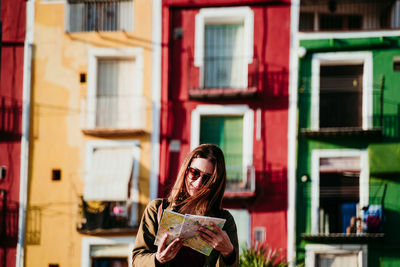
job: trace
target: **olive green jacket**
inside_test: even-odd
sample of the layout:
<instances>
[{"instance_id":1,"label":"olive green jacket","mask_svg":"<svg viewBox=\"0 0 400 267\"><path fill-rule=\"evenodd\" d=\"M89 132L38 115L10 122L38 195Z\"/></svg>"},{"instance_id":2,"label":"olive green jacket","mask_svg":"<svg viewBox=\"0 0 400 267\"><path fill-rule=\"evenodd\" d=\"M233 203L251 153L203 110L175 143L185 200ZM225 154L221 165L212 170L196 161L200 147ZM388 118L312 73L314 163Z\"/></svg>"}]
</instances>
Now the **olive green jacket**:
<instances>
[{"instance_id":1,"label":"olive green jacket","mask_svg":"<svg viewBox=\"0 0 400 267\"><path fill-rule=\"evenodd\" d=\"M133 266L142 267L149 267L160 266L156 262L155 255L157 250L157 246L154 243L158 228L158 208L163 203L162 199L155 199L148 204L144 212L137 234L133 250L132 252ZM233 216L226 210L222 210L221 213L212 217L218 217L226 219L223 229L228 235L235 249L235 261L230 265L225 262L224 259L220 253L214 249L209 256L204 256L206 257L204 266L221 266L219 267L228 266L238 266L239 252L238 245L237 228ZM162 266L171 266L167 263ZM190 265L189 261L187 265Z\"/></svg>"}]
</instances>

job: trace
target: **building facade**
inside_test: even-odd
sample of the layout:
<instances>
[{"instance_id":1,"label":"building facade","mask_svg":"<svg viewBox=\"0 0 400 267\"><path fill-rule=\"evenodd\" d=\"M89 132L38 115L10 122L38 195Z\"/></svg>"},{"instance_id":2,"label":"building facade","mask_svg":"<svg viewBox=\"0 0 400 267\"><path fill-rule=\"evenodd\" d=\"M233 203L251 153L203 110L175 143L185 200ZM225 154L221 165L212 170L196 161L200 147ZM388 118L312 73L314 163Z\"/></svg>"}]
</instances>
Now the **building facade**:
<instances>
[{"instance_id":1,"label":"building facade","mask_svg":"<svg viewBox=\"0 0 400 267\"><path fill-rule=\"evenodd\" d=\"M158 140L153 135L153 111L158 93L153 91L154 83L153 58L154 45L152 26L153 1L144 0L76 1L40 0L35 2L34 36L33 45L31 143L25 260L27 266L130 266L130 255L141 214L152 195L150 177L154 176L152 169L153 161L158 161L158 157L153 154L152 140Z\"/></svg>"},{"instance_id":2,"label":"building facade","mask_svg":"<svg viewBox=\"0 0 400 267\"><path fill-rule=\"evenodd\" d=\"M0 81L0 192L0 265L5 266L15 266L17 257L17 250L19 238L19 218L21 205L20 200L20 176L22 125L23 95L24 52L26 21L26 5L25 1L16 0L18 1L2 1L1 5L0 52L1 52Z\"/></svg>"},{"instance_id":3,"label":"building facade","mask_svg":"<svg viewBox=\"0 0 400 267\"><path fill-rule=\"evenodd\" d=\"M166 196L174 182L180 165L187 153L198 145L204 143L213 143L219 145L224 152L227 166L227 185L223 205L231 211L238 226L240 247L250 246L255 242L265 243L286 253L287 245L287 207L288 94L290 32L290 1L261 1L253 0L243 1L221 0L214 1L202 0L191 1L183 0L164 0L162 11L162 57L160 163L159 196Z\"/></svg>"},{"instance_id":4,"label":"building facade","mask_svg":"<svg viewBox=\"0 0 400 267\"><path fill-rule=\"evenodd\" d=\"M307 266L396 266L400 264L399 236L397 226L400 211L398 201L400 166L399 142L400 100L399 88L400 22L400 1L332 1L300 1L299 37L300 41L299 58L298 106L299 114L297 174L297 224L297 262L305 262Z\"/></svg>"}]
</instances>

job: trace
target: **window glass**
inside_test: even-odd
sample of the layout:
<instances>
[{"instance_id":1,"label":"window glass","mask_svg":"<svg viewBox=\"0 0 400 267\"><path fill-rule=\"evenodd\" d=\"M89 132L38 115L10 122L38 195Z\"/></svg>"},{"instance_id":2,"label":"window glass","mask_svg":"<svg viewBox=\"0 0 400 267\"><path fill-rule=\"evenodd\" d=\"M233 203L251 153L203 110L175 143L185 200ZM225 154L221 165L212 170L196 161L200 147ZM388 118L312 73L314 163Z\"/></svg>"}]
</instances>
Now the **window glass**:
<instances>
[{"instance_id":1,"label":"window glass","mask_svg":"<svg viewBox=\"0 0 400 267\"><path fill-rule=\"evenodd\" d=\"M73 32L98 31L133 31L133 1L129 0L101 1L96 0L92 1L88 1L68 0L69 20L68 31Z\"/></svg>"},{"instance_id":2,"label":"window glass","mask_svg":"<svg viewBox=\"0 0 400 267\"><path fill-rule=\"evenodd\" d=\"M321 128L337 127L361 127L362 123L362 111L363 65L337 65L333 66L321 66L320 71L320 125Z\"/></svg>"},{"instance_id":3,"label":"window glass","mask_svg":"<svg viewBox=\"0 0 400 267\"><path fill-rule=\"evenodd\" d=\"M353 252L349 251L348 253L338 254L329 254L331 253L318 254L316 255L317 261L317 265L315 266L322 266L320 267L327 266L333 267L350 266L359 266L358 263L358 252Z\"/></svg>"},{"instance_id":4,"label":"window glass","mask_svg":"<svg viewBox=\"0 0 400 267\"><path fill-rule=\"evenodd\" d=\"M245 84L247 72L247 60L244 55L244 24L205 24L205 42L204 79L204 88L246 88L248 84Z\"/></svg>"},{"instance_id":5,"label":"window glass","mask_svg":"<svg viewBox=\"0 0 400 267\"><path fill-rule=\"evenodd\" d=\"M111 128L131 128L131 125L135 125L131 118L134 118L131 113L133 99L138 97L138 90L134 87L135 83L136 70L135 65L135 60L131 59L100 59L98 61L97 72L97 83L96 116L96 127Z\"/></svg>"}]
</instances>

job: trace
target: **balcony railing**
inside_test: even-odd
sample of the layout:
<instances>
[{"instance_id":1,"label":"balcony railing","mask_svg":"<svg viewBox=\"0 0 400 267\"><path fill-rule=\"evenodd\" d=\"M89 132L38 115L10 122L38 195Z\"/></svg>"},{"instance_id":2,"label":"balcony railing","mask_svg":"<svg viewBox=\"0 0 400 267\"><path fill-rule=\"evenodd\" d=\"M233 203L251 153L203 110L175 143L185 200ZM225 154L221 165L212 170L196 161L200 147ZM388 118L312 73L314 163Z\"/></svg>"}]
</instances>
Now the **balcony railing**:
<instances>
[{"instance_id":1,"label":"balcony railing","mask_svg":"<svg viewBox=\"0 0 400 267\"><path fill-rule=\"evenodd\" d=\"M362 0L358 1L344 0L323 0L319 1L311 0L301 0L299 30L305 32L336 31L348 31L394 29L400 29L400 1L386 0Z\"/></svg>"},{"instance_id":2,"label":"balcony railing","mask_svg":"<svg viewBox=\"0 0 400 267\"><path fill-rule=\"evenodd\" d=\"M5 139L15 138L19 138L21 134L22 106L20 102L13 99L2 97L0 100L0 136Z\"/></svg>"},{"instance_id":3,"label":"balcony railing","mask_svg":"<svg viewBox=\"0 0 400 267\"><path fill-rule=\"evenodd\" d=\"M83 99L82 104L82 128L84 133L92 135L104 136L107 135L124 135L144 133L146 127L147 101L144 97L121 96L96 96Z\"/></svg>"},{"instance_id":4,"label":"balcony railing","mask_svg":"<svg viewBox=\"0 0 400 267\"><path fill-rule=\"evenodd\" d=\"M255 167L253 166L247 166L247 167L244 172L243 178L239 179L233 179L229 178L229 173L228 171L228 176L226 188L224 196L226 198L236 198L251 197L255 195Z\"/></svg>"},{"instance_id":5,"label":"balcony railing","mask_svg":"<svg viewBox=\"0 0 400 267\"><path fill-rule=\"evenodd\" d=\"M19 209L19 205L15 203L11 204L7 203L6 205L0 205L0 247L10 246L14 246L17 244L18 236L18 221Z\"/></svg>"},{"instance_id":6,"label":"balcony railing","mask_svg":"<svg viewBox=\"0 0 400 267\"><path fill-rule=\"evenodd\" d=\"M385 133L394 135L399 133L400 115L396 113L392 115L384 114L384 110L392 110L396 109L396 103L384 98L384 79L378 82L374 82L372 91L369 96L363 96L364 92L356 88L351 88L352 83L356 85L363 82L356 79L349 82L346 77L336 76L332 77L321 77L320 80L324 79L329 85L323 90L319 89L319 107L313 107L319 111L318 130L313 129L311 125L313 116L312 112L313 98L311 90L311 78L307 77L303 77L300 82L299 95L300 121L301 134L308 136L335 135L381 135ZM366 117L363 113L363 99L372 99L372 106L366 109L371 109L372 113ZM363 120L368 120L371 125L367 128L363 127Z\"/></svg>"},{"instance_id":7,"label":"balcony railing","mask_svg":"<svg viewBox=\"0 0 400 267\"><path fill-rule=\"evenodd\" d=\"M135 230L137 226L137 222L132 222L131 217L132 217L131 202L127 201L108 201L100 202L102 201L89 202L82 200L79 206L79 213L77 225L77 230L80 232L98 234L114 232L130 232Z\"/></svg>"},{"instance_id":8,"label":"balcony railing","mask_svg":"<svg viewBox=\"0 0 400 267\"><path fill-rule=\"evenodd\" d=\"M125 31L129 32L133 30L133 0L68 0L67 9L67 32L79 32L102 31Z\"/></svg>"},{"instance_id":9,"label":"balcony railing","mask_svg":"<svg viewBox=\"0 0 400 267\"><path fill-rule=\"evenodd\" d=\"M258 81L258 58L253 58L252 64L248 64L247 57L205 57L202 62L202 67L195 67L193 59L189 60L189 74L188 78L189 90L189 96L192 98L206 98L248 96L252 96L257 93Z\"/></svg>"}]
</instances>

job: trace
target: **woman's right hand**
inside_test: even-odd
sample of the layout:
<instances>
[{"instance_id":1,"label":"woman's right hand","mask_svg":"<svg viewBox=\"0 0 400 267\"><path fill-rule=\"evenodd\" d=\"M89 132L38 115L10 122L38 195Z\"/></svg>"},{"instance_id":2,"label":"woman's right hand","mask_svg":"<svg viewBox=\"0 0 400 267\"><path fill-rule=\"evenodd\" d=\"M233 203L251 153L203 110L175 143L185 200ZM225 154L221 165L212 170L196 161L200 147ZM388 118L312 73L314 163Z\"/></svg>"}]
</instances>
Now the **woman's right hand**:
<instances>
[{"instance_id":1,"label":"woman's right hand","mask_svg":"<svg viewBox=\"0 0 400 267\"><path fill-rule=\"evenodd\" d=\"M174 239L168 246L166 246L166 242L169 234L165 234L162 240L160 245L157 250L156 254L156 258L159 263L163 264L171 260L176 256L183 244L183 240L179 238Z\"/></svg>"}]
</instances>

